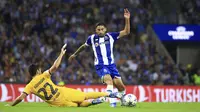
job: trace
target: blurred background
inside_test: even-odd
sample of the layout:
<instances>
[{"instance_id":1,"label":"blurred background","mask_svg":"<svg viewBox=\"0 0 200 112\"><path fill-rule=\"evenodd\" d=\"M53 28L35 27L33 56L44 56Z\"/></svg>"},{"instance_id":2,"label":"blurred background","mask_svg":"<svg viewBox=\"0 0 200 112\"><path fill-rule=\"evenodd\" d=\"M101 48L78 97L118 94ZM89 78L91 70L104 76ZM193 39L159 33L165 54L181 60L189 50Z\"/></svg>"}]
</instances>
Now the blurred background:
<instances>
[{"instance_id":1,"label":"blurred background","mask_svg":"<svg viewBox=\"0 0 200 112\"><path fill-rule=\"evenodd\" d=\"M80 45L84 43L89 35L94 33L94 26L97 21L104 21L107 25L109 31L121 31L124 27L123 9L128 8L131 13L131 34L124 38L119 40L115 45L114 50L115 62L125 84L140 85L200 85L200 68L198 58L200 54L198 42L180 42L178 41L174 42L170 41L166 42L162 41L161 37L157 36L152 25L157 24L174 24L178 25L187 24L200 25L200 0L116 0L89 0L1 0L0 5L0 82L7 83L27 83L29 80L29 76L27 68L32 62L39 62L43 70L49 68L53 63L60 52L60 49L64 43L68 43L67 52L58 71L52 75L52 80L57 84L61 83L70 84L84 84L88 85L93 84L101 84L100 79L96 74L93 62L93 53L91 48L87 49L78 56L72 63L68 63L68 58Z\"/></svg>"}]
</instances>

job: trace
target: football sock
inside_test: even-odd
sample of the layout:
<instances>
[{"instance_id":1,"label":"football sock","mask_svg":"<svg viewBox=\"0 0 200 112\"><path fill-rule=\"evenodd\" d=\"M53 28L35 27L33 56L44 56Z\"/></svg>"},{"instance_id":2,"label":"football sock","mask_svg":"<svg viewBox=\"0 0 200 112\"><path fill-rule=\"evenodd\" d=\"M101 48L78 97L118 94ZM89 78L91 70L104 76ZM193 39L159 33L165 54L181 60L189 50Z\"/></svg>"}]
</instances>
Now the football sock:
<instances>
[{"instance_id":1,"label":"football sock","mask_svg":"<svg viewBox=\"0 0 200 112\"><path fill-rule=\"evenodd\" d=\"M116 98L109 98L109 101L112 107L115 107L116 105ZM109 93L112 93L113 91L113 85L107 85L107 89L105 90Z\"/></svg>"}]
</instances>

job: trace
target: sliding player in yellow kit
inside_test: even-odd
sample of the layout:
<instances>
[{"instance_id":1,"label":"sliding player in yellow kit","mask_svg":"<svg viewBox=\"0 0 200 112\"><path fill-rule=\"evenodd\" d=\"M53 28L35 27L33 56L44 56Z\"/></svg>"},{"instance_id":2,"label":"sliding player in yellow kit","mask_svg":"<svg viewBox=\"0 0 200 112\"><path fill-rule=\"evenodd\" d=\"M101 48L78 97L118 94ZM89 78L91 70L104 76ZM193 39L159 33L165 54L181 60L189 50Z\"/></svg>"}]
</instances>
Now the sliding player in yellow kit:
<instances>
[{"instance_id":1,"label":"sliding player in yellow kit","mask_svg":"<svg viewBox=\"0 0 200 112\"><path fill-rule=\"evenodd\" d=\"M85 93L78 90L69 88L56 86L52 81L50 77L51 77L51 74L57 70L61 62L62 58L66 51L66 43L62 48L59 56L55 61L51 68L42 73L41 69L38 64L33 64L29 66L29 72L32 77L32 79L26 86L22 94L14 100L12 104L9 105L9 104L6 106L14 106L21 102L26 96L32 93L39 97L47 103L51 105L52 106L57 106L76 107L86 107L92 105L98 104L103 102L104 100L101 98L106 97L121 97L120 94L116 93L112 93L96 92ZM86 101L89 99L95 99L91 101Z\"/></svg>"}]
</instances>

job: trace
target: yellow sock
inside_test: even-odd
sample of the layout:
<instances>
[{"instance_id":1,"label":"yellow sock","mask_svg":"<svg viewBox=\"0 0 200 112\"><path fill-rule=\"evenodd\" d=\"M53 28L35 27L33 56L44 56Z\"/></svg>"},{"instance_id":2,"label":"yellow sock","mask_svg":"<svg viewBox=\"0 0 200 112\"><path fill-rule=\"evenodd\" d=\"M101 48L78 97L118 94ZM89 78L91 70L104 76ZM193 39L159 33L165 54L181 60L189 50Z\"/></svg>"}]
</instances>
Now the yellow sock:
<instances>
[{"instance_id":1,"label":"yellow sock","mask_svg":"<svg viewBox=\"0 0 200 112\"><path fill-rule=\"evenodd\" d=\"M86 100L89 99L96 99L96 98L108 96L109 93L101 92L88 92L90 93L86 93Z\"/></svg>"}]
</instances>

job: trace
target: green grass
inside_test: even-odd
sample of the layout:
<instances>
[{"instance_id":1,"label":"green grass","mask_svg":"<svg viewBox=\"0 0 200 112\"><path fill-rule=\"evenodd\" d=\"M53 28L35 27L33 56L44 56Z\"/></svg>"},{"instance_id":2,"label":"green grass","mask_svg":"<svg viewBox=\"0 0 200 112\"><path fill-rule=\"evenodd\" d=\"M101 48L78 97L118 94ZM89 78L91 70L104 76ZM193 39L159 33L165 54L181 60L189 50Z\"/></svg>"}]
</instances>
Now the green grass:
<instances>
[{"instance_id":1,"label":"green grass","mask_svg":"<svg viewBox=\"0 0 200 112\"><path fill-rule=\"evenodd\" d=\"M104 103L99 105L88 107L80 107L74 108L70 107L50 107L45 103L21 103L14 107L11 107L3 106L7 103L3 102L5 103L0 103L0 112L200 112L200 103L137 103L139 104L135 107L122 107L118 104L119 105L115 108L111 108L108 103Z\"/></svg>"}]
</instances>

